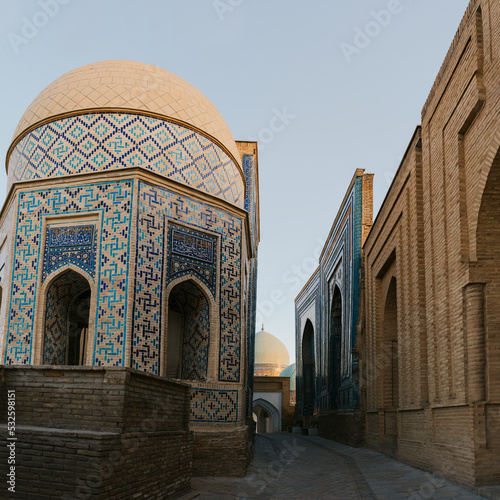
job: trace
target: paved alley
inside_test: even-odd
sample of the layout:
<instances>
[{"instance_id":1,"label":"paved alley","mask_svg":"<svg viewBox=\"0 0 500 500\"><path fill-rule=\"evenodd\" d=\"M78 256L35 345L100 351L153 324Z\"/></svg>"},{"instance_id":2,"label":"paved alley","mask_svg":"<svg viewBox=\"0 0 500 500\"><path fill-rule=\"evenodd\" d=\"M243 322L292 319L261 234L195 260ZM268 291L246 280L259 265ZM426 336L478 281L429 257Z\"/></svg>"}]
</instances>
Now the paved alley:
<instances>
[{"instance_id":1,"label":"paved alley","mask_svg":"<svg viewBox=\"0 0 500 500\"><path fill-rule=\"evenodd\" d=\"M198 491L200 500L260 499L402 499L410 498L414 500L435 499L478 499L483 497L424 471L409 466L371 450L351 448L319 437L309 437L286 433L257 435L254 446L254 457L245 478L193 478L192 485L193 490ZM493 493L487 498L498 498Z\"/></svg>"}]
</instances>

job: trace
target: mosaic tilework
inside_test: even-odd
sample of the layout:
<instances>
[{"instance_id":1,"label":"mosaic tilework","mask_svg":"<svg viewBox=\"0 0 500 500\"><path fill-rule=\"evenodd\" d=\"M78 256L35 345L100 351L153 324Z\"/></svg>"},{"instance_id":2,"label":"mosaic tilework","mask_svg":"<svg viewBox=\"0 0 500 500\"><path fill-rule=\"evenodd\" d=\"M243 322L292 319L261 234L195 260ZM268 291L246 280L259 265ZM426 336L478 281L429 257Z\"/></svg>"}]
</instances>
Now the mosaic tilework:
<instances>
[{"instance_id":1,"label":"mosaic tilework","mask_svg":"<svg viewBox=\"0 0 500 500\"><path fill-rule=\"evenodd\" d=\"M256 259L251 259L250 264L248 295L247 335L247 366L252 367L254 366L255 351L256 311L257 278L258 263ZM254 386L254 370L249 369L247 375L248 378L247 383L249 389L247 393L247 417L252 417L253 388Z\"/></svg>"},{"instance_id":2,"label":"mosaic tilework","mask_svg":"<svg viewBox=\"0 0 500 500\"><path fill-rule=\"evenodd\" d=\"M244 189L243 180L239 169L221 148L202 135L192 130L164 120L140 115L120 113L100 113L76 116L52 122L35 129L21 140L11 155L9 163L9 186L16 181L59 176L88 172L97 172L124 167L140 166L223 199L240 207L244 205Z\"/></svg>"},{"instance_id":3,"label":"mosaic tilework","mask_svg":"<svg viewBox=\"0 0 500 500\"><path fill-rule=\"evenodd\" d=\"M230 423L237 422L238 416L238 391L234 390L218 390L198 388L192 387L191 393L190 422L217 422Z\"/></svg>"},{"instance_id":4,"label":"mosaic tilework","mask_svg":"<svg viewBox=\"0 0 500 500\"><path fill-rule=\"evenodd\" d=\"M37 281L40 258L39 243L41 239L42 220L45 215L69 214L81 211L99 213L101 220L100 251L97 261L97 301L99 305L95 319L96 329L93 364L97 366L123 366L125 337L128 278L127 274L133 181L118 182L86 185L69 188L62 188L23 192L18 195L18 208L15 245L13 259L12 281L5 360L5 364L31 364L32 336L37 298Z\"/></svg>"},{"instance_id":5,"label":"mosaic tilework","mask_svg":"<svg viewBox=\"0 0 500 500\"><path fill-rule=\"evenodd\" d=\"M160 306L163 292L173 278L169 276L164 276L164 258L162 250L165 246L166 218L173 219L193 227L219 234L221 241L219 290L220 300L220 345L219 380L223 381L238 382L240 377L241 327L240 329L241 289L240 276L242 233L242 220L223 211L167 190L144 183L139 183L139 206L137 236L136 286L135 287L132 347L132 367L138 369L158 374L159 364L159 350L162 320Z\"/></svg>"},{"instance_id":6,"label":"mosaic tilework","mask_svg":"<svg viewBox=\"0 0 500 500\"><path fill-rule=\"evenodd\" d=\"M71 263L87 271L91 276L95 277L95 262L97 247L97 237L95 225L59 226L47 225L46 238L43 263L42 282L52 272L66 264Z\"/></svg>"},{"instance_id":7,"label":"mosaic tilework","mask_svg":"<svg viewBox=\"0 0 500 500\"><path fill-rule=\"evenodd\" d=\"M356 331L359 314L362 238L363 196L363 175L357 175L352 188L347 194L338 214L337 225L333 228L325 247L322 259L319 264L319 283L314 287L309 287L296 299L296 331L298 355L297 374L297 414L302 415L312 410L304 406L304 368L300 353L301 343L300 318L304 315L312 300L316 302L316 314L315 337L317 347L314 355L316 364L314 411L324 412L333 409L350 409L359 407L359 387L356 373L358 360L351 352L356 342ZM337 318L332 315L335 286L341 291L341 303ZM340 319L340 336L337 331Z\"/></svg>"},{"instance_id":8,"label":"mosaic tilework","mask_svg":"<svg viewBox=\"0 0 500 500\"><path fill-rule=\"evenodd\" d=\"M89 284L84 278L79 276L73 271L62 273L51 285L47 293L47 301L45 323L43 355L43 364L58 365L62 365L66 364L66 357L68 334L68 311L72 299L82 292L89 288Z\"/></svg>"},{"instance_id":9,"label":"mosaic tilework","mask_svg":"<svg viewBox=\"0 0 500 500\"><path fill-rule=\"evenodd\" d=\"M216 295L217 261L217 237L204 233L173 224L169 224L168 237L169 246L168 255L168 276L172 279L191 274L196 275L211 291L215 299Z\"/></svg>"},{"instance_id":10,"label":"mosaic tilework","mask_svg":"<svg viewBox=\"0 0 500 500\"><path fill-rule=\"evenodd\" d=\"M183 316L183 332L181 378L184 380L195 380L204 381L207 379L208 357L208 353L210 338L210 310L208 301L201 290L192 281L188 280L177 285L170 294L169 301L173 300L178 304Z\"/></svg>"},{"instance_id":11,"label":"mosaic tilework","mask_svg":"<svg viewBox=\"0 0 500 500\"><path fill-rule=\"evenodd\" d=\"M251 155L245 154L242 157L243 172L245 176L246 188L245 204L244 208L249 214L250 229L252 241L252 248L257 249L257 229L258 221L257 217L258 213L257 200L257 193L256 166L255 157Z\"/></svg>"}]
</instances>

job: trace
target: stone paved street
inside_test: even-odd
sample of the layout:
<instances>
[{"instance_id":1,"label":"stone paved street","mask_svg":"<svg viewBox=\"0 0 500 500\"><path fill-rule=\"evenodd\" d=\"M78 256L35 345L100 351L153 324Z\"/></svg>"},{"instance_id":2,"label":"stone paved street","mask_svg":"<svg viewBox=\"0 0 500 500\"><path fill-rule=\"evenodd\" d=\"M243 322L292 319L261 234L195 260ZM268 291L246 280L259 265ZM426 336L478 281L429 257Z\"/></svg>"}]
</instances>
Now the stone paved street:
<instances>
[{"instance_id":1,"label":"stone paved street","mask_svg":"<svg viewBox=\"0 0 500 500\"><path fill-rule=\"evenodd\" d=\"M228 478L193 478L192 489L198 491L200 500L261 499L397 499L410 498L414 500L435 499L477 499L482 498L471 491L460 487L426 472L404 464L371 450L351 448L319 437L309 437L286 433L257 435L254 447L254 458L245 478L240 479Z\"/></svg>"}]
</instances>

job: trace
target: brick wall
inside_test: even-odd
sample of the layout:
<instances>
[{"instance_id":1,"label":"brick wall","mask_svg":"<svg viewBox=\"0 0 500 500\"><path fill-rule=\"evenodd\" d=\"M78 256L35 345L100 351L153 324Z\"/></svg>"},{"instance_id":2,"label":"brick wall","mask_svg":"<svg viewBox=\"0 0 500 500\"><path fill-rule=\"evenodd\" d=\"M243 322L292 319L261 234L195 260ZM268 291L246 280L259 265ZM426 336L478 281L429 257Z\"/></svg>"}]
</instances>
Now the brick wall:
<instances>
[{"instance_id":1,"label":"brick wall","mask_svg":"<svg viewBox=\"0 0 500 500\"><path fill-rule=\"evenodd\" d=\"M129 369L119 368L1 367L0 372L0 420L3 431L0 455L1 473L6 475L7 457L6 437L7 405L7 391L14 389L16 393L16 494L11 498L41 499L74 498L119 499L134 495L165 499L174 498L190 490L192 459L192 435L188 429L189 389L187 385L166 380ZM0 498L8 498L5 483Z\"/></svg>"},{"instance_id":2,"label":"brick wall","mask_svg":"<svg viewBox=\"0 0 500 500\"><path fill-rule=\"evenodd\" d=\"M416 465L437 471L454 480L471 485L500 484L500 444L494 436L500 432L500 424L493 409L489 418L488 408L498 408L500 401L500 232L497 227L500 216L500 91L500 3L489 0L472 0L468 8L422 112L422 126L417 128L364 246L364 316L361 331L362 382L365 388L364 405L367 411L366 434L368 444ZM390 351L385 344L388 291L392 280L396 281L397 349ZM386 370L397 360L397 402L387 397L391 387Z\"/></svg>"}]
</instances>

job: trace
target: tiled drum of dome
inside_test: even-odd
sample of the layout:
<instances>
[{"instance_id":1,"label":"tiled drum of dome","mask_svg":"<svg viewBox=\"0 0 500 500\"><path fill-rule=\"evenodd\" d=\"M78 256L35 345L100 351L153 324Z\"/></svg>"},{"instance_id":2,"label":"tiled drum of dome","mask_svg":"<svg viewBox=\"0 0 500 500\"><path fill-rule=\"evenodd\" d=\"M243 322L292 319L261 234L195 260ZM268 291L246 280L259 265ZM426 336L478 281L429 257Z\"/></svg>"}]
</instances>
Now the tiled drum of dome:
<instances>
[{"instance_id":1,"label":"tiled drum of dome","mask_svg":"<svg viewBox=\"0 0 500 500\"><path fill-rule=\"evenodd\" d=\"M127 302L129 241L131 218L131 202L133 195L133 181L121 181L107 183L82 185L69 188L46 189L19 193L15 243L13 257L12 283L6 345L5 364L31 364L32 338L37 301L37 280L40 263L40 243L44 217L48 215L69 215L83 212L96 214L100 219L101 232L100 251L96 259L97 290L95 323L96 327L95 341L92 364L98 366L120 366L124 365Z\"/></svg>"},{"instance_id":2,"label":"tiled drum of dome","mask_svg":"<svg viewBox=\"0 0 500 500\"><path fill-rule=\"evenodd\" d=\"M221 148L203 135L183 126L164 120L136 114L114 113L97 113L80 115L51 122L35 129L22 138L12 153L9 162L9 186L17 181L102 171L124 167L142 167L225 200L242 208L244 204L244 182L239 168Z\"/></svg>"}]
</instances>

